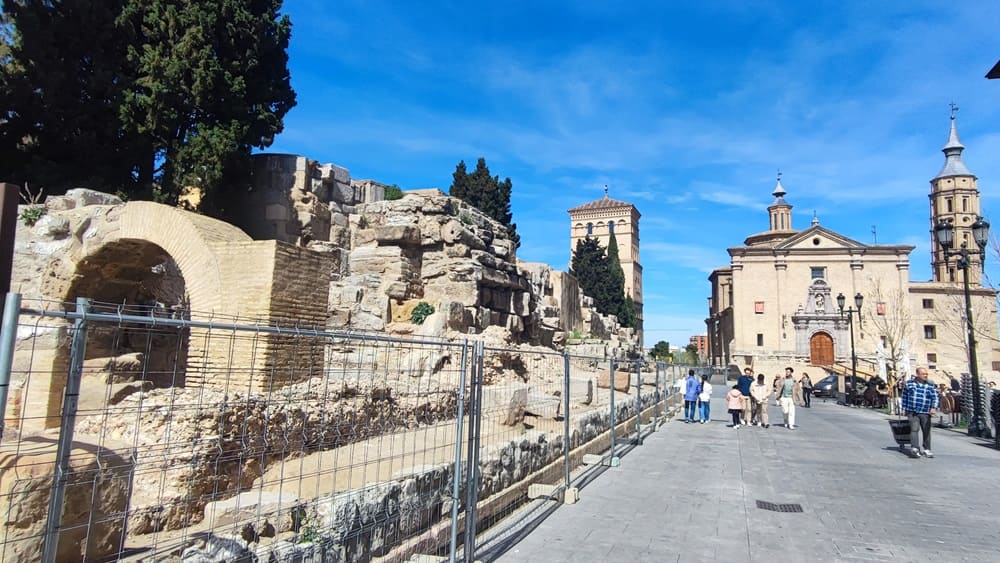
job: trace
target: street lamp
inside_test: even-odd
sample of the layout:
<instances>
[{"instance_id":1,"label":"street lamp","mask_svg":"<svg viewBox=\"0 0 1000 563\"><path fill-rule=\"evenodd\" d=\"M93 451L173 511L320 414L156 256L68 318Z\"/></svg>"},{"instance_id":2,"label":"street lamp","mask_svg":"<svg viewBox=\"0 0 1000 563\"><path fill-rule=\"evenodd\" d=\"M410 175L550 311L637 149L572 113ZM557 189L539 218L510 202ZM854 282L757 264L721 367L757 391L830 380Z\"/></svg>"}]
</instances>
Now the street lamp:
<instances>
[{"instance_id":1,"label":"street lamp","mask_svg":"<svg viewBox=\"0 0 1000 563\"><path fill-rule=\"evenodd\" d=\"M852 378L849 386L845 386L845 391L849 391L847 394L847 402L849 406L853 403L853 396L856 390L855 387L857 379L856 370L857 361L853 328L853 318L856 313L859 319L859 324L863 322L861 315L861 309L863 302L863 296L858 292L854 297L854 302L855 306L845 310L844 307L846 300L845 296L840 292L836 299L841 318L847 313L849 323L852 365Z\"/></svg>"},{"instance_id":2,"label":"street lamp","mask_svg":"<svg viewBox=\"0 0 1000 563\"><path fill-rule=\"evenodd\" d=\"M969 363L969 369L972 379L973 391L973 412L968 428L968 435L979 437L988 433L982 414L982 406L975 336L970 293L968 269L970 265L970 252L965 241L962 242L958 250L951 250L954 240L954 227L951 222L942 220L934 228L934 233L937 241L943 249L946 265L950 256L959 256L955 266L963 271ZM971 228L974 240L979 248L978 252L982 268L985 264L985 248L988 242L990 224L981 217L977 217Z\"/></svg>"}]
</instances>

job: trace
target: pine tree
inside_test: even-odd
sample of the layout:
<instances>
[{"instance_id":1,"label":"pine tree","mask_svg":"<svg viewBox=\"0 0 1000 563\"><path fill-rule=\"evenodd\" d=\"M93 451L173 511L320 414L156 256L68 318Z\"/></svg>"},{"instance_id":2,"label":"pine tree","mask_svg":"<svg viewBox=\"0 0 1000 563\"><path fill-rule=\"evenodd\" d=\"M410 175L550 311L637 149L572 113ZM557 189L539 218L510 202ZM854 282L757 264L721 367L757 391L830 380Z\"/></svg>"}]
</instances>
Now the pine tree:
<instances>
[{"instance_id":1,"label":"pine tree","mask_svg":"<svg viewBox=\"0 0 1000 563\"><path fill-rule=\"evenodd\" d=\"M520 246L520 238L516 230L516 224L512 222L512 216L510 200L512 193L512 183L509 177L502 181L498 176L492 176L484 158L480 157L477 162L476 168L471 174L467 174L465 162L461 160L453 174L453 182L449 190L449 194L474 206L488 216L504 225L507 229L509 237L514 243L516 248Z\"/></svg>"},{"instance_id":2,"label":"pine tree","mask_svg":"<svg viewBox=\"0 0 1000 563\"><path fill-rule=\"evenodd\" d=\"M146 149L138 166L140 184L151 185L154 179L169 199L175 199L185 185L200 185L206 193L205 203L213 212L223 211L228 193L222 193L224 187L234 188L241 183L231 176L250 169L249 160L252 148L266 148L282 129L283 116L296 104L287 67L291 23L288 17L279 15L282 0L129 0L118 21L129 40L128 59L134 73L128 82L121 112L122 125L125 131L140 137Z\"/></svg>"},{"instance_id":3,"label":"pine tree","mask_svg":"<svg viewBox=\"0 0 1000 563\"><path fill-rule=\"evenodd\" d=\"M4 0L2 5L7 46L0 68L0 176L14 183L31 185L53 195L81 186L112 192L127 188L131 181L130 141L122 134L118 118L122 98L121 79L128 74L125 42L115 22L126 0L54 2L16 0Z\"/></svg>"},{"instance_id":4,"label":"pine tree","mask_svg":"<svg viewBox=\"0 0 1000 563\"><path fill-rule=\"evenodd\" d=\"M286 64L291 22L279 13L282 0L78 0L62 2L43 0L2 0L10 50L0 63L0 173L4 178L45 188L50 195L78 186L129 193L130 197L150 198L156 190L166 201L173 201L186 184L202 187L207 211L218 215L237 187L244 187L252 147L268 147L282 127L283 117L296 101Z\"/></svg>"},{"instance_id":5,"label":"pine tree","mask_svg":"<svg viewBox=\"0 0 1000 563\"><path fill-rule=\"evenodd\" d=\"M469 180L466 165L463 160L459 162L453 175L453 182L449 190L450 195L464 201L469 201L470 195Z\"/></svg>"}]
</instances>

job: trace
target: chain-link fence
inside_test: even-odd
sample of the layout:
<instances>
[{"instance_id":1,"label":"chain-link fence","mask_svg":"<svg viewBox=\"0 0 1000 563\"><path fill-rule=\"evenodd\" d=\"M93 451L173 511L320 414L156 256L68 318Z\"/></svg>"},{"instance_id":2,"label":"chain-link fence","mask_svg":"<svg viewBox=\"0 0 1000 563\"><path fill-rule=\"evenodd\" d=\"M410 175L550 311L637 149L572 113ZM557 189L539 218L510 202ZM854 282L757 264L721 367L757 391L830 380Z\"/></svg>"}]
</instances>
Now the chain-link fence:
<instances>
[{"instance_id":1,"label":"chain-link fence","mask_svg":"<svg viewBox=\"0 0 1000 563\"><path fill-rule=\"evenodd\" d=\"M149 307L129 308L80 300L74 304L30 302L12 294L7 298L0 344L0 472L0 560L9 561L197 560L202 561L404 561L420 555L471 561L516 526L507 516L532 503L576 502L580 477L590 468L617 465L624 449L635 446L677 407L679 367L560 354L538 348L485 346L482 342L373 336Z\"/></svg>"}]
</instances>

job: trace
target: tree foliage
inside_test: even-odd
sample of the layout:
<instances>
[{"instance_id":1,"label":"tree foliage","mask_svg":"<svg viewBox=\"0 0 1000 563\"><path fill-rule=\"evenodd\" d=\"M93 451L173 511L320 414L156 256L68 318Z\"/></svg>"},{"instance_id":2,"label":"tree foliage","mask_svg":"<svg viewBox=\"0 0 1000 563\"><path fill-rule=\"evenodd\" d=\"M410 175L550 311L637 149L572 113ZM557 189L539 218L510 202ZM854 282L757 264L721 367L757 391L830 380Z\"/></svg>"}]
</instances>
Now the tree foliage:
<instances>
[{"instance_id":1,"label":"tree foliage","mask_svg":"<svg viewBox=\"0 0 1000 563\"><path fill-rule=\"evenodd\" d=\"M449 190L449 194L474 206L490 217L507 227L508 234L516 247L520 247L520 238L516 230L516 223L512 223L511 201L512 183L509 177L501 181L499 176L492 176L484 158L480 157L475 170L469 175L464 160L459 162L453 175L453 182Z\"/></svg>"},{"instance_id":2,"label":"tree foliage","mask_svg":"<svg viewBox=\"0 0 1000 563\"><path fill-rule=\"evenodd\" d=\"M386 186L384 192L384 196L385 200L390 201L398 200L403 197L403 193L401 188L397 185L393 184L394 185Z\"/></svg>"},{"instance_id":3,"label":"tree foliage","mask_svg":"<svg viewBox=\"0 0 1000 563\"><path fill-rule=\"evenodd\" d=\"M616 312L607 308L607 281L611 275L607 257L598 240L590 237L578 240L571 262L570 272L576 279L582 292L593 299L595 308L602 314L612 314Z\"/></svg>"},{"instance_id":4,"label":"tree foliage","mask_svg":"<svg viewBox=\"0 0 1000 563\"><path fill-rule=\"evenodd\" d=\"M631 295L626 295L619 318L622 326L633 328L637 327L638 323L638 315L636 310L634 301Z\"/></svg>"},{"instance_id":5,"label":"tree foliage","mask_svg":"<svg viewBox=\"0 0 1000 563\"><path fill-rule=\"evenodd\" d=\"M289 17L280 15L281 0L129 0L54 2L39 0L3 0L3 9L10 25L10 58L0 69L3 93L0 102L0 154L5 158L0 173L12 181L42 186L51 194L82 185L111 192L121 191L133 198L150 198L156 193L165 201L174 201L186 185L198 185L205 195L201 203L207 212L220 215L236 187L244 185L251 149L268 147L283 126L283 116L296 104L287 67L287 50L291 29Z\"/></svg>"},{"instance_id":6,"label":"tree foliage","mask_svg":"<svg viewBox=\"0 0 1000 563\"><path fill-rule=\"evenodd\" d=\"M655 359L661 360L665 360L669 358L671 354L670 345L668 342L661 340L654 345L649 354Z\"/></svg>"},{"instance_id":7,"label":"tree foliage","mask_svg":"<svg viewBox=\"0 0 1000 563\"><path fill-rule=\"evenodd\" d=\"M596 238L588 237L578 240L571 262L571 273L577 280L583 293L593 299L595 308L600 314L615 315L623 326L634 327L636 323L636 316L634 304L630 296L624 297L622 270L617 257L617 246L612 234L608 254Z\"/></svg>"}]
</instances>

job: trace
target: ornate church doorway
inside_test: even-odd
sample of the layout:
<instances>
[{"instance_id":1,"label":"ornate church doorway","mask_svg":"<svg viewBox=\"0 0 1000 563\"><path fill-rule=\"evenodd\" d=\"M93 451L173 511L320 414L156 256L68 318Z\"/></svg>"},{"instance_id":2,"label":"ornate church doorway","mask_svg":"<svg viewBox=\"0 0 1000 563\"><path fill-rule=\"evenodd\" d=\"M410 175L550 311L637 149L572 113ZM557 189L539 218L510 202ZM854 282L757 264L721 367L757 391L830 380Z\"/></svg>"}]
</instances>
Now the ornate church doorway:
<instances>
[{"instance_id":1,"label":"ornate church doorway","mask_svg":"<svg viewBox=\"0 0 1000 563\"><path fill-rule=\"evenodd\" d=\"M813 365L825 366L834 364L834 346L832 337L828 333L822 332L816 332L810 339L810 363Z\"/></svg>"}]
</instances>

